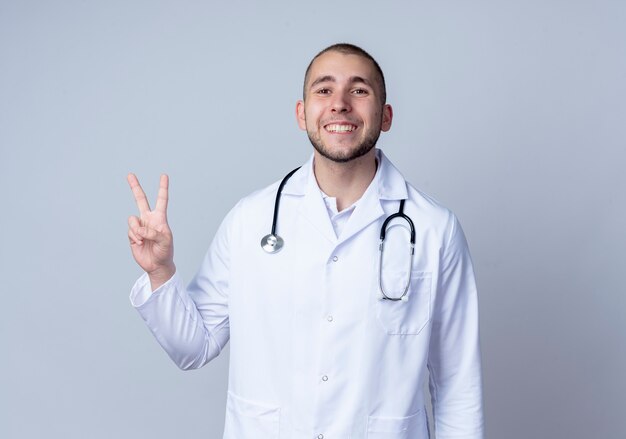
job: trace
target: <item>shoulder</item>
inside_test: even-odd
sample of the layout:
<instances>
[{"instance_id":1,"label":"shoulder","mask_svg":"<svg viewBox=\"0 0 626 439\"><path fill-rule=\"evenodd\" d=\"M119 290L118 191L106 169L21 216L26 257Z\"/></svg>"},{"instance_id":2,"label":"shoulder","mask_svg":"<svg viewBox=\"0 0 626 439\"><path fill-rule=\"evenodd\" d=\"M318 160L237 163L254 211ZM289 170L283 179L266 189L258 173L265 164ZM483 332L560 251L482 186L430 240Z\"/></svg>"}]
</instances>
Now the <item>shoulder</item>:
<instances>
[{"instance_id":1,"label":"shoulder","mask_svg":"<svg viewBox=\"0 0 626 439\"><path fill-rule=\"evenodd\" d=\"M421 221L425 221L429 229L436 231L439 236L444 247L466 247L466 239L461 225L455 213L450 209L446 207L433 197L426 194L407 183L407 187L409 194L410 205L414 208L413 214L421 216Z\"/></svg>"},{"instance_id":2,"label":"shoulder","mask_svg":"<svg viewBox=\"0 0 626 439\"><path fill-rule=\"evenodd\" d=\"M435 198L416 188L414 186L407 182L408 202L410 206L422 215L436 222L447 222L453 220L455 217L454 213Z\"/></svg>"},{"instance_id":3,"label":"shoulder","mask_svg":"<svg viewBox=\"0 0 626 439\"><path fill-rule=\"evenodd\" d=\"M411 184L406 181L407 193L407 201L405 207L405 213L411 217L418 228L422 230L425 236L429 236L437 241L440 248L444 249L454 245L464 246L465 239L463 231L456 215L451 209L444 205L434 197L416 188Z\"/></svg>"}]
</instances>

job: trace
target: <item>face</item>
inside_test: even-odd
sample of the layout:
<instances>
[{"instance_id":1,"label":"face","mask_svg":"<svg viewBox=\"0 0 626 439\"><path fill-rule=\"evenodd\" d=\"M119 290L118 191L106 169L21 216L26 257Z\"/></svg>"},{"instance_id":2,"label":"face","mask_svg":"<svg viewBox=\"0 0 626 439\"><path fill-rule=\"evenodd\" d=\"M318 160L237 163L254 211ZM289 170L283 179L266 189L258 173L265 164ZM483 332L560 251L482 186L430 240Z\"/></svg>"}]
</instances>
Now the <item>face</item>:
<instances>
[{"instance_id":1,"label":"face","mask_svg":"<svg viewBox=\"0 0 626 439\"><path fill-rule=\"evenodd\" d=\"M392 110L390 105L382 103L375 68L371 61L360 56L330 51L319 56L313 63L305 89L305 100L297 103L296 110L299 127L306 131L311 142L318 153L332 161L341 163L348 162L366 154L375 146L381 131L387 131L391 128Z\"/></svg>"}]
</instances>

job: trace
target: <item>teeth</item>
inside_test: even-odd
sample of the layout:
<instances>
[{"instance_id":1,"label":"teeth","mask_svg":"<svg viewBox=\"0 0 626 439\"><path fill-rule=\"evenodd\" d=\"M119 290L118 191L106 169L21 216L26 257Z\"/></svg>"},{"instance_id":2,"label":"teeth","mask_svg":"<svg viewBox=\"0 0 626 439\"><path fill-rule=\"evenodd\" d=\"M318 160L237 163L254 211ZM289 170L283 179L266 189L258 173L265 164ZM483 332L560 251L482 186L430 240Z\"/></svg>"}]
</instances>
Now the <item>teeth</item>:
<instances>
[{"instance_id":1,"label":"teeth","mask_svg":"<svg viewBox=\"0 0 626 439\"><path fill-rule=\"evenodd\" d=\"M331 124L326 127L327 131L334 132L350 132L354 130L356 128L352 125L336 124Z\"/></svg>"}]
</instances>

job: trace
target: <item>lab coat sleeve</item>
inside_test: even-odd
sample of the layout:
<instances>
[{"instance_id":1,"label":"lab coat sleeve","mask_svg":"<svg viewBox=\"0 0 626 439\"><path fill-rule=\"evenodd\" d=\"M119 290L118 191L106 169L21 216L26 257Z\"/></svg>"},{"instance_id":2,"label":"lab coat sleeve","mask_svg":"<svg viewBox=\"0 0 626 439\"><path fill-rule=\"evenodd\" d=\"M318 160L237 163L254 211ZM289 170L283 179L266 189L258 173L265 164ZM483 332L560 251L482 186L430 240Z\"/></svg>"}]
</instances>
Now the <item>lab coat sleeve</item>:
<instances>
[{"instance_id":1,"label":"lab coat sleeve","mask_svg":"<svg viewBox=\"0 0 626 439\"><path fill-rule=\"evenodd\" d=\"M482 389L477 292L472 263L464 234L457 219L451 213L446 241L440 253L441 268L433 310L431 340L428 363L430 378L429 383L432 401L436 439L484 439L484 429L482 399Z\"/></svg>"},{"instance_id":2,"label":"lab coat sleeve","mask_svg":"<svg viewBox=\"0 0 626 439\"><path fill-rule=\"evenodd\" d=\"M143 274L136 282L130 294L131 303L137 310L156 339L176 364L183 370L199 368L217 356L229 340L228 296L229 278L229 238L235 208L224 220L211 244L197 273L186 289L178 273L152 293L147 274Z\"/></svg>"}]
</instances>

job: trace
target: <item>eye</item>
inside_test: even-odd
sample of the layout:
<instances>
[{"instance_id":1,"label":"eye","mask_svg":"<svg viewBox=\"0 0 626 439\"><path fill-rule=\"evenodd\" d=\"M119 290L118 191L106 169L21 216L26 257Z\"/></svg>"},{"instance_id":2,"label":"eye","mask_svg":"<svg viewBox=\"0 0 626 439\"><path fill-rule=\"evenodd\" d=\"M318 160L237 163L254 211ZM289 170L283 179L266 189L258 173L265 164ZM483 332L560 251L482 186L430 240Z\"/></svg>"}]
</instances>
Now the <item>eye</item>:
<instances>
[{"instance_id":1,"label":"eye","mask_svg":"<svg viewBox=\"0 0 626 439\"><path fill-rule=\"evenodd\" d=\"M357 88L352 91L353 94L360 95L367 95L369 91L363 88Z\"/></svg>"},{"instance_id":2,"label":"eye","mask_svg":"<svg viewBox=\"0 0 626 439\"><path fill-rule=\"evenodd\" d=\"M316 91L316 94L325 95L332 93L330 92L332 91L328 88L321 88Z\"/></svg>"}]
</instances>

